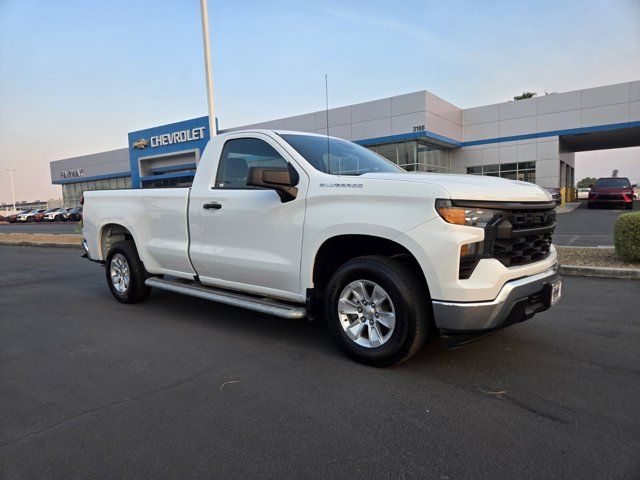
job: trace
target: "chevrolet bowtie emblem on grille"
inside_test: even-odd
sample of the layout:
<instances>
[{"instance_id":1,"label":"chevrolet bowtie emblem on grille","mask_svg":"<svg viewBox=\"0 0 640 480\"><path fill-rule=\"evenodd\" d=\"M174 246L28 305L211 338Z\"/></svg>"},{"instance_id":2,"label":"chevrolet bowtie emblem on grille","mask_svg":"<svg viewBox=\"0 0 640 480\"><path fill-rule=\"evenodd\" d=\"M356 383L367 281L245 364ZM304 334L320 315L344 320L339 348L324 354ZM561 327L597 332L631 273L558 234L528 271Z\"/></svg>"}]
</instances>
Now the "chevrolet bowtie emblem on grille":
<instances>
[{"instance_id":1,"label":"chevrolet bowtie emblem on grille","mask_svg":"<svg viewBox=\"0 0 640 480\"><path fill-rule=\"evenodd\" d=\"M133 144L133 148L136 149L145 149L149 144L148 140L143 138L136 140Z\"/></svg>"}]
</instances>

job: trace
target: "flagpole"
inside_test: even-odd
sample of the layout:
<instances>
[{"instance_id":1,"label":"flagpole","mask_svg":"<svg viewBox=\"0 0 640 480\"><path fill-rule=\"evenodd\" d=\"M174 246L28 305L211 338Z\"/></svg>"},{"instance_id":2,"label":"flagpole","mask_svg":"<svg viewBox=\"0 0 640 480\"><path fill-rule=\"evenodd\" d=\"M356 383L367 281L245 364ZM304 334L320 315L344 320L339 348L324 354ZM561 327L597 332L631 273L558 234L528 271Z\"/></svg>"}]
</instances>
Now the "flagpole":
<instances>
[{"instance_id":1,"label":"flagpole","mask_svg":"<svg viewBox=\"0 0 640 480\"><path fill-rule=\"evenodd\" d=\"M213 82L211 62L208 15L207 0L200 0L203 42L205 73L208 104L209 128L210 136L213 137L217 132L215 116Z\"/></svg>"}]
</instances>

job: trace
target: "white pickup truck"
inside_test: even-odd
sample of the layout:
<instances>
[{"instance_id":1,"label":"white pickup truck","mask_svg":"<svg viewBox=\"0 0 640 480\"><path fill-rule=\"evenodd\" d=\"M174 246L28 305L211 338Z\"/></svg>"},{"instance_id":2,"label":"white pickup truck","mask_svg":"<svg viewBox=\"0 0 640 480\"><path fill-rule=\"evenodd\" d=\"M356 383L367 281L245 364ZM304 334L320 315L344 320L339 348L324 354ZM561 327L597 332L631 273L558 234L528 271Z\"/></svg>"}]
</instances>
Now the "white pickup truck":
<instances>
[{"instance_id":1,"label":"white pickup truck","mask_svg":"<svg viewBox=\"0 0 640 480\"><path fill-rule=\"evenodd\" d=\"M83 244L88 258L106 264L106 280L114 297L125 304L145 300L152 287L207 299L283 317L323 316L338 345L355 360L378 366L392 365L413 356L427 338L439 333L444 339L469 339L524 320L556 303L561 293L557 256L551 240L555 222L555 205L547 191L533 184L490 177L407 172L366 148L338 138L290 131L250 130L217 135L209 142L201 159L191 188L148 189L86 192L84 202Z\"/></svg>"}]
</instances>

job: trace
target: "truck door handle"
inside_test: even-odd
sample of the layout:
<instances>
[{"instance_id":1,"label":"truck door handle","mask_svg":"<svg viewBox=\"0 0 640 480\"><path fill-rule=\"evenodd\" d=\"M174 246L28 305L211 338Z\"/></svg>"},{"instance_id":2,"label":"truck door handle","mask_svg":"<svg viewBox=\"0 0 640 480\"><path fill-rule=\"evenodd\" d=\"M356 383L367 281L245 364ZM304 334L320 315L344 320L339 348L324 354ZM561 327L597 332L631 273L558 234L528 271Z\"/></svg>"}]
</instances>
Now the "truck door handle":
<instances>
[{"instance_id":1,"label":"truck door handle","mask_svg":"<svg viewBox=\"0 0 640 480\"><path fill-rule=\"evenodd\" d=\"M221 209L222 207L223 206L219 203L215 202L210 202L212 203L205 203L203 206L204 209Z\"/></svg>"}]
</instances>

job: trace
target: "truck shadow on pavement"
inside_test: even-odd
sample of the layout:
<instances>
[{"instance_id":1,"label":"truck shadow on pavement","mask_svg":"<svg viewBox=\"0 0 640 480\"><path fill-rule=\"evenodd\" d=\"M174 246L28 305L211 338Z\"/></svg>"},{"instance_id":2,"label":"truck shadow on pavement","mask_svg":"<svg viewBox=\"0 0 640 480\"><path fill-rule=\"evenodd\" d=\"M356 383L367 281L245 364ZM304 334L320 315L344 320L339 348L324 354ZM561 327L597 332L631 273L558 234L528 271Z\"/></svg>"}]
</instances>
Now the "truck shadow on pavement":
<instances>
[{"instance_id":1,"label":"truck shadow on pavement","mask_svg":"<svg viewBox=\"0 0 640 480\"><path fill-rule=\"evenodd\" d=\"M272 345L286 344L288 348L303 352L305 356L310 357L320 355L325 362L328 358L374 371L397 370L410 369L418 372L424 367L424 374L433 375L434 369L442 368L460 360L468 361L481 355L484 363L492 359L497 363L504 362L505 353L512 351L510 344L517 342L520 335L515 329L526 328L527 324L517 325L494 333L458 348L450 349L441 345L439 337L431 338L414 357L399 365L383 369L361 365L349 359L335 345L323 318L296 320L282 318L245 310L205 300L164 291L153 291L147 301L132 308L143 308L149 315L159 311L166 317L168 313L172 322L187 322L205 329L212 335L229 335L240 340L246 339Z\"/></svg>"}]
</instances>

